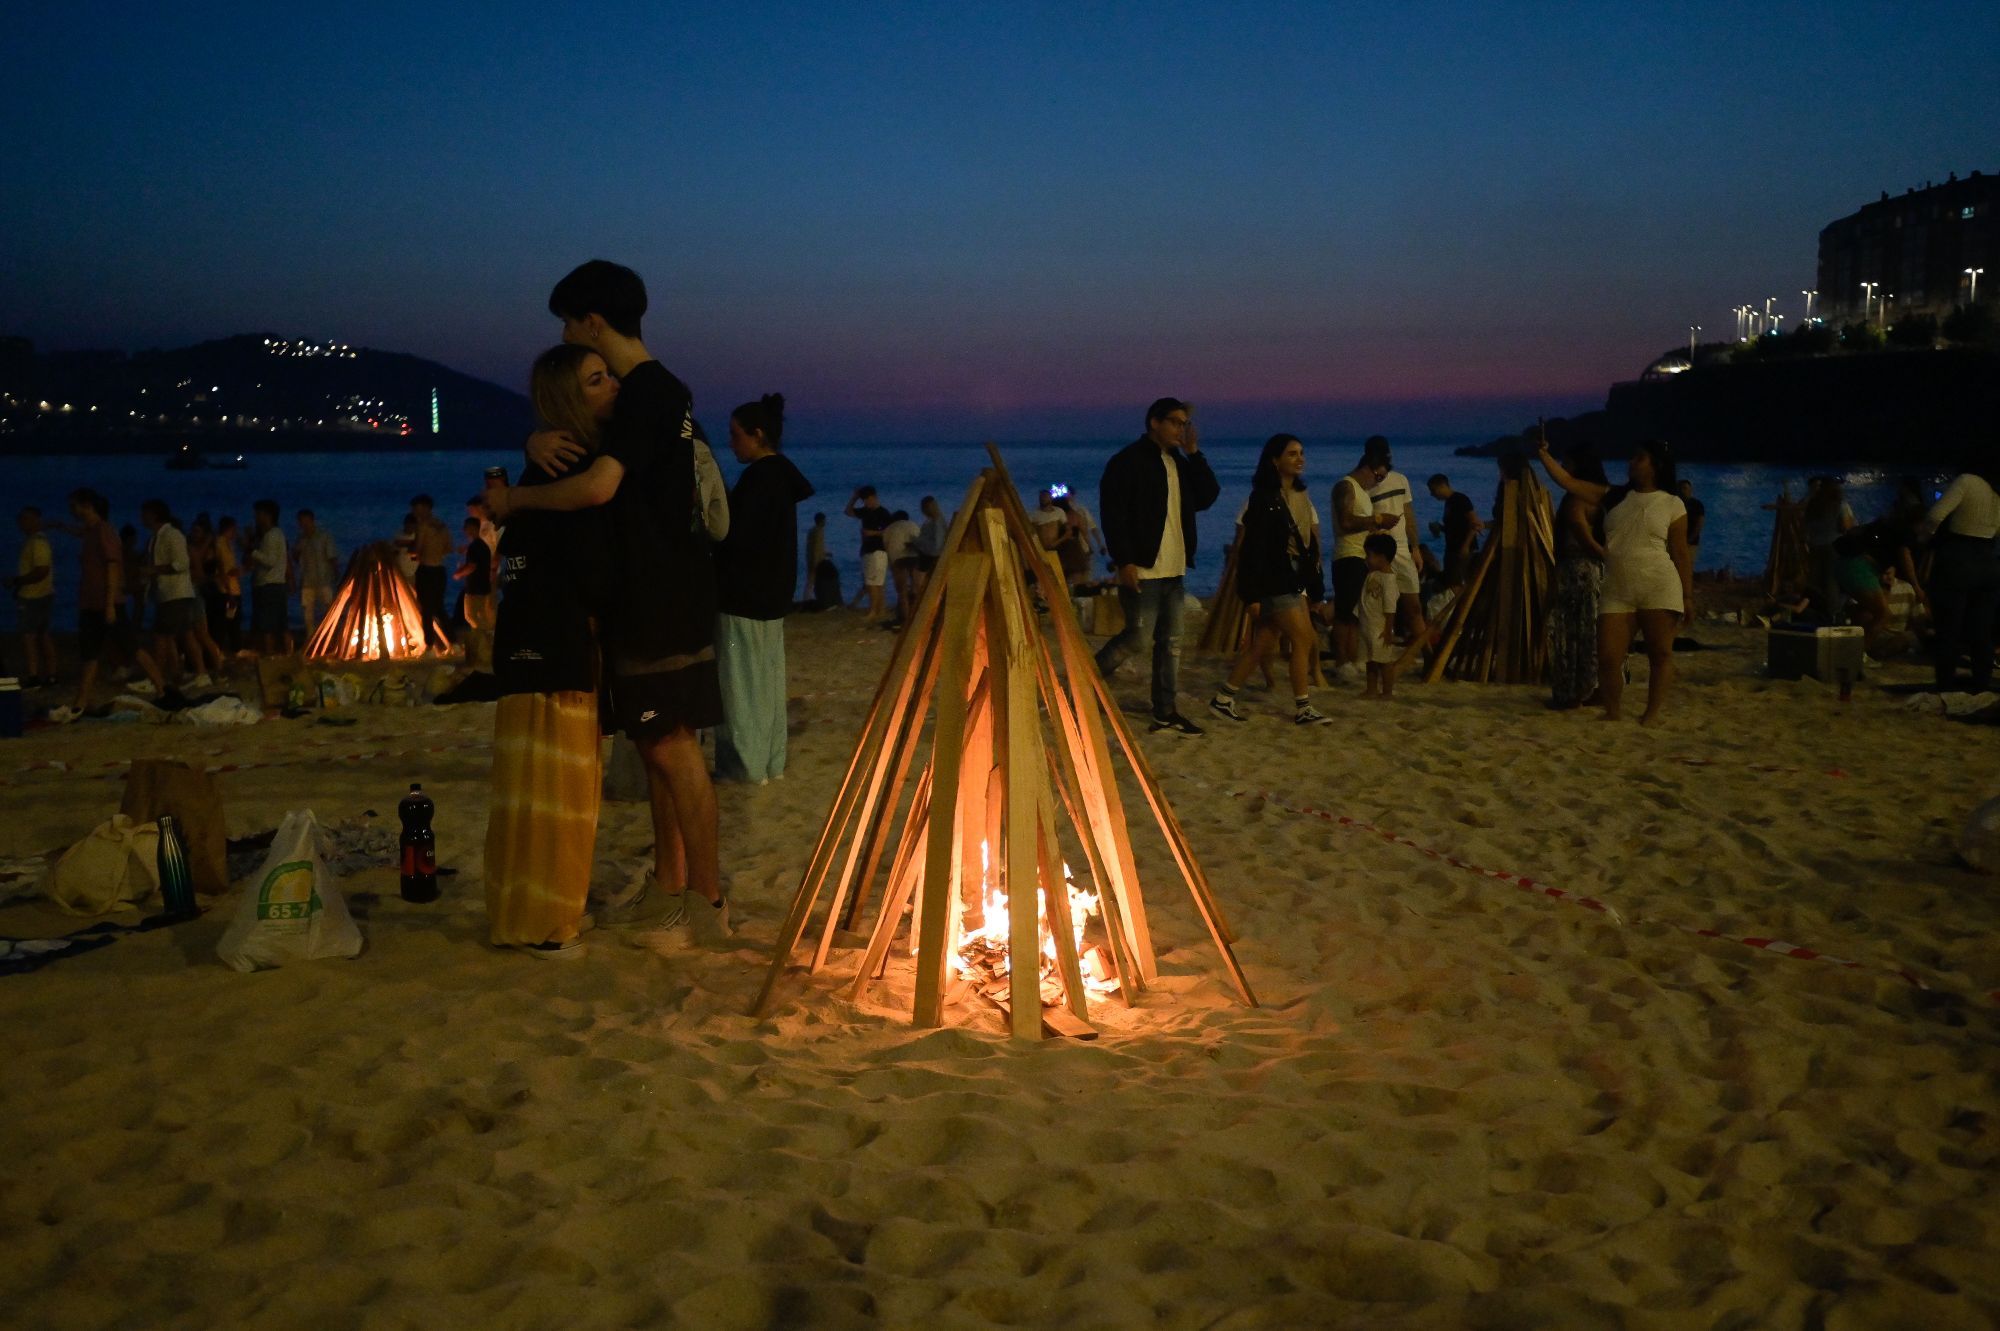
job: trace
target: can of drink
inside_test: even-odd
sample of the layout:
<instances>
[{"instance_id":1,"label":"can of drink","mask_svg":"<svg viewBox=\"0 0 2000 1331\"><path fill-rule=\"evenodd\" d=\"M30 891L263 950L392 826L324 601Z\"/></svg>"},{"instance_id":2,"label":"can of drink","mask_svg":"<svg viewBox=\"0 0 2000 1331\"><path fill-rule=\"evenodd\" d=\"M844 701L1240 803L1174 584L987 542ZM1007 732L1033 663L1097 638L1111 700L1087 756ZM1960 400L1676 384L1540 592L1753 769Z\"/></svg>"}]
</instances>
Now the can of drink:
<instances>
[{"instance_id":1,"label":"can of drink","mask_svg":"<svg viewBox=\"0 0 2000 1331\"><path fill-rule=\"evenodd\" d=\"M490 466L484 470L484 478L487 485L507 485L508 473L504 467L496 466Z\"/></svg>"}]
</instances>

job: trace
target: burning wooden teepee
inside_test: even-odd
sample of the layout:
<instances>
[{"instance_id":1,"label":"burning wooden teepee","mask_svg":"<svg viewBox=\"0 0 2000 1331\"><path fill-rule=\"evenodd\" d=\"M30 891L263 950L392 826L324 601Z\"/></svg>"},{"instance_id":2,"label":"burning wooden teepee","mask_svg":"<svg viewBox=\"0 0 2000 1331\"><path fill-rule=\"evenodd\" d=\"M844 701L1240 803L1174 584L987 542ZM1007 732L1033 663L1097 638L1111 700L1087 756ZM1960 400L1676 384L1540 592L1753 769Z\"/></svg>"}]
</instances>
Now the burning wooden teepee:
<instances>
[{"instance_id":1,"label":"burning wooden teepee","mask_svg":"<svg viewBox=\"0 0 2000 1331\"><path fill-rule=\"evenodd\" d=\"M306 657L356 661L413 659L423 654L426 646L422 612L412 587L400 574L395 545L383 541L360 548L351 559L345 577L306 648Z\"/></svg>"},{"instance_id":2,"label":"burning wooden teepee","mask_svg":"<svg viewBox=\"0 0 2000 1331\"><path fill-rule=\"evenodd\" d=\"M955 982L985 993L1006 1010L1015 1036L1038 1039L1044 1026L1088 1019L1087 989L1115 990L1125 1002L1158 978L1153 945L1106 732L1121 748L1243 1002L1256 1003L1231 947L1231 931L1177 821L1090 656L1060 577L1037 555L1026 512L998 453L988 445L995 465L974 481L951 527L935 573L894 650L808 867L780 931L775 956L752 1012L765 1014L824 888L832 888L810 969L824 967L843 919L858 921L890 846L878 910L851 992L857 1000L886 969L887 955L907 912L916 964L913 1021L918 1026L939 1026ZM1055 816L1059 807L1083 853L1094 893L1072 887ZM1036 620L1026 578L1038 583L1054 626L1051 645ZM928 753L923 754L926 720L935 709Z\"/></svg>"},{"instance_id":3,"label":"burning wooden teepee","mask_svg":"<svg viewBox=\"0 0 2000 1331\"><path fill-rule=\"evenodd\" d=\"M1547 664L1546 622L1555 560L1553 513L1549 497L1530 467L1522 464L1514 475L1504 476L1496 521L1472 577L1445 617L1440 645L1425 677L1428 683L1449 675L1452 679L1507 683L1539 683L1545 679Z\"/></svg>"}]
</instances>

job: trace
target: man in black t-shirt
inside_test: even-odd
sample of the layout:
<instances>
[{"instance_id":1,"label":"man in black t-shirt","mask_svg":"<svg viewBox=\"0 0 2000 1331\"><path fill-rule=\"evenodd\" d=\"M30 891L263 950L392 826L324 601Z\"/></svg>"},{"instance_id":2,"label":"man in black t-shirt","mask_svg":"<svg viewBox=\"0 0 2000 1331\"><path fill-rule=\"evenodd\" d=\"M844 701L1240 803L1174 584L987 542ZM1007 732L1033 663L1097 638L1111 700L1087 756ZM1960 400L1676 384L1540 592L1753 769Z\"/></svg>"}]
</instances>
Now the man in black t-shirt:
<instances>
[{"instance_id":1,"label":"man in black t-shirt","mask_svg":"<svg viewBox=\"0 0 2000 1331\"><path fill-rule=\"evenodd\" d=\"M1454 490L1447 476L1441 473L1429 477L1427 488L1432 497L1444 504L1444 519L1437 529L1444 542L1443 578L1447 587L1463 586L1469 572L1477 536L1483 524L1470 497Z\"/></svg>"},{"instance_id":2,"label":"man in black t-shirt","mask_svg":"<svg viewBox=\"0 0 2000 1331\"><path fill-rule=\"evenodd\" d=\"M697 732L722 722L714 643L716 596L711 553L697 492L691 391L652 356L639 336L647 302L643 282L630 268L594 259L571 272L553 289L548 308L563 321L563 341L595 349L621 384L600 452L586 469L546 485L488 491L496 522L518 511L602 509L610 555L612 593L601 611L600 642L612 717L637 745L648 774L655 838L654 881L640 900L628 903L627 915L659 914L660 925L676 934L729 932L727 902L721 891L716 800Z\"/></svg>"},{"instance_id":3,"label":"man in black t-shirt","mask_svg":"<svg viewBox=\"0 0 2000 1331\"><path fill-rule=\"evenodd\" d=\"M892 514L880 505L875 487L864 485L855 491L844 510L847 515L855 518L861 523L861 545L862 589L855 600L858 606L865 597L868 608L865 622L880 623L887 616L885 591L889 572L889 560L883 534L892 520Z\"/></svg>"}]
</instances>

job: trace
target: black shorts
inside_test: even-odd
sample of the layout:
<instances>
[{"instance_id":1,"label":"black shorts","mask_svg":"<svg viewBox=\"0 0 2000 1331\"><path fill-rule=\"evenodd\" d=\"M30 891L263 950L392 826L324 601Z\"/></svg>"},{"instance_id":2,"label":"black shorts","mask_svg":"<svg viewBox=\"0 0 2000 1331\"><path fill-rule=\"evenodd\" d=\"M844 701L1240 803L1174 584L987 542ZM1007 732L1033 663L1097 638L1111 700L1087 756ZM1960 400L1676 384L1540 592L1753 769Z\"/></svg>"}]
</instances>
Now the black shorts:
<instances>
[{"instance_id":1,"label":"black shorts","mask_svg":"<svg viewBox=\"0 0 2000 1331\"><path fill-rule=\"evenodd\" d=\"M935 570L938 562L938 556L924 554L918 554L915 559L917 569L922 572L929 573Z\"/></svg>"},{"instance_id":2,"label":"black shorts","mask_svg":"<svg viewBox=\"0 0 2000 1331\"><path fill-rule=\"evenodd\" d=\"M288 588L280 583L255 587L253 591L253 631L260 633L283 633L288 629L289 609Z\"/></svg>"},{"instance_id":3,"label":"black shorts","mask_svg":"<svg viewBox=\"0 0 2000 1331\"><path fill-rule=\"evenodd\" d=\"M1368 573L1366 559L1361 557L1337 558L1332 565L1333 595L1336 621L1345 624L1358 623L1358 606Z\"/></svg>"},{"instance_id":4,"label":"black shorts","mask_svg":"<svg viewBox=\"0 0 2000 1331\"><path fill-rule=\"evenodd\" d=\"M79 613L78 636L78 659L85 662L108 658L129 659L135 654L136 640L130 621L121 608L109 622L102 612L83 611Z\"/></svg>"},{"instance_id":5,"label":"black shorts","mask_svg":"<svg viewBox=\"0 0 2000 1331\"><path fill-rule=\"evenodd\" d=\"M636 742L646 742L681 729L696 730L719 726L723 720L717 663L712 653L706 658L673 670L636 674L609 674L605 681L609 704L608 716L617 728Z\"/></svg>"}]
</instances>

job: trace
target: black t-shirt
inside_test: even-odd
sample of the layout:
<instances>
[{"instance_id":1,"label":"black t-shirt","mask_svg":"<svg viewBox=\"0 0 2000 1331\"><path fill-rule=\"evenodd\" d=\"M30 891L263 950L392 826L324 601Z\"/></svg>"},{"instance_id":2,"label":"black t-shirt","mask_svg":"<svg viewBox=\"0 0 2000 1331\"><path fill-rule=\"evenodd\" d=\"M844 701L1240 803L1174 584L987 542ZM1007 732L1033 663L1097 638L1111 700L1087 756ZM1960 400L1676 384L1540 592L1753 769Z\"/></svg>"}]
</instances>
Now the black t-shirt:
<instances>
[{"instance_id":1,"label":"black t-shirt","mask_svg":"<svg viewBox=\"0 0 2000 1331\"><path fill-rule=\"evenodd\" d=\"M1690 546L1699 545L1705 520L1705 504L1696 498L1688 497L1683 500L1687 515L1687 539Z\"/></svg>"},{"instance_id":2,"label":"black t-shirt","mask_svg":"<svg viewBox=\"0 0 2000 1331\"><path fill-rule=\"evenodd\" d=\"M1443 526L1447 557L1455 556L1460 553L1472 528L1475 516L1475 505L1468 495L1454 491L1444 502Z\"/></svg>"},{"instance_id":3,"label":"black t-shirt","mask_svg":"<svg viewBox=\"0 0 2000 1331\"><path fill-rule=\"evenodd\" d=\"M726 538L715 550L717 602L720 613L753 620L779 619L791 610L797 560L797 504L815 493L810 483L788 458L778 453L749 463L730 493L730 525Z\"/></svg>"},{"instance_id":4,"label":"black t-shirt","mask_svg":"<svg viewBox=\"0 0 2000 1331\"><path fill-rule=\"evenodd\" d=\"M633 367L623 378L602 449L625 469L621 485L606 508L614 577L605 617L606 641L614 657L630 662L655 661L712 649L716 606L712 557L697 495L693 445L694 427L690 389L655 360Z\"/></svg>"},{"instance_id":5,"label":"black t-shirt","mask_svg":"<svg viewBox=\"0 0 2000 1331\"><path fill-rule=\"evenodd\" d=\"M474 537L469 543L465 553L465 560L472 570L466 580L465 594L475 596L489 595L492 591L491 554L483 538Z\"/></svg>"},{"instance_id":6,"label":"black t-shirt","mask_svg":"<svg viewBox=\"0 0 2000 1331\"><path fill-rule=\"evenodd\" d=\"M590 621L592 607L600 601L602 509L573 512L524 511L513 515L503 531L498 559L501 596L493 646L494 668L504 694L591 691L596 687L595 653ZM530 466L520 479L523 486L549 483L554 478Z\"/></svg>"},{"instance_id":7,"label":"black t-shirt","mask_svg":"<svg viewBox=\"0 0 2000 1331\"><path fill-rule=\"evenodd\" d=\"M861 553L864 555L886 549L881 533L893 520L893 513L877 504L856 509L855 514L862 527Z\"/></svg>"}]
</instances>

